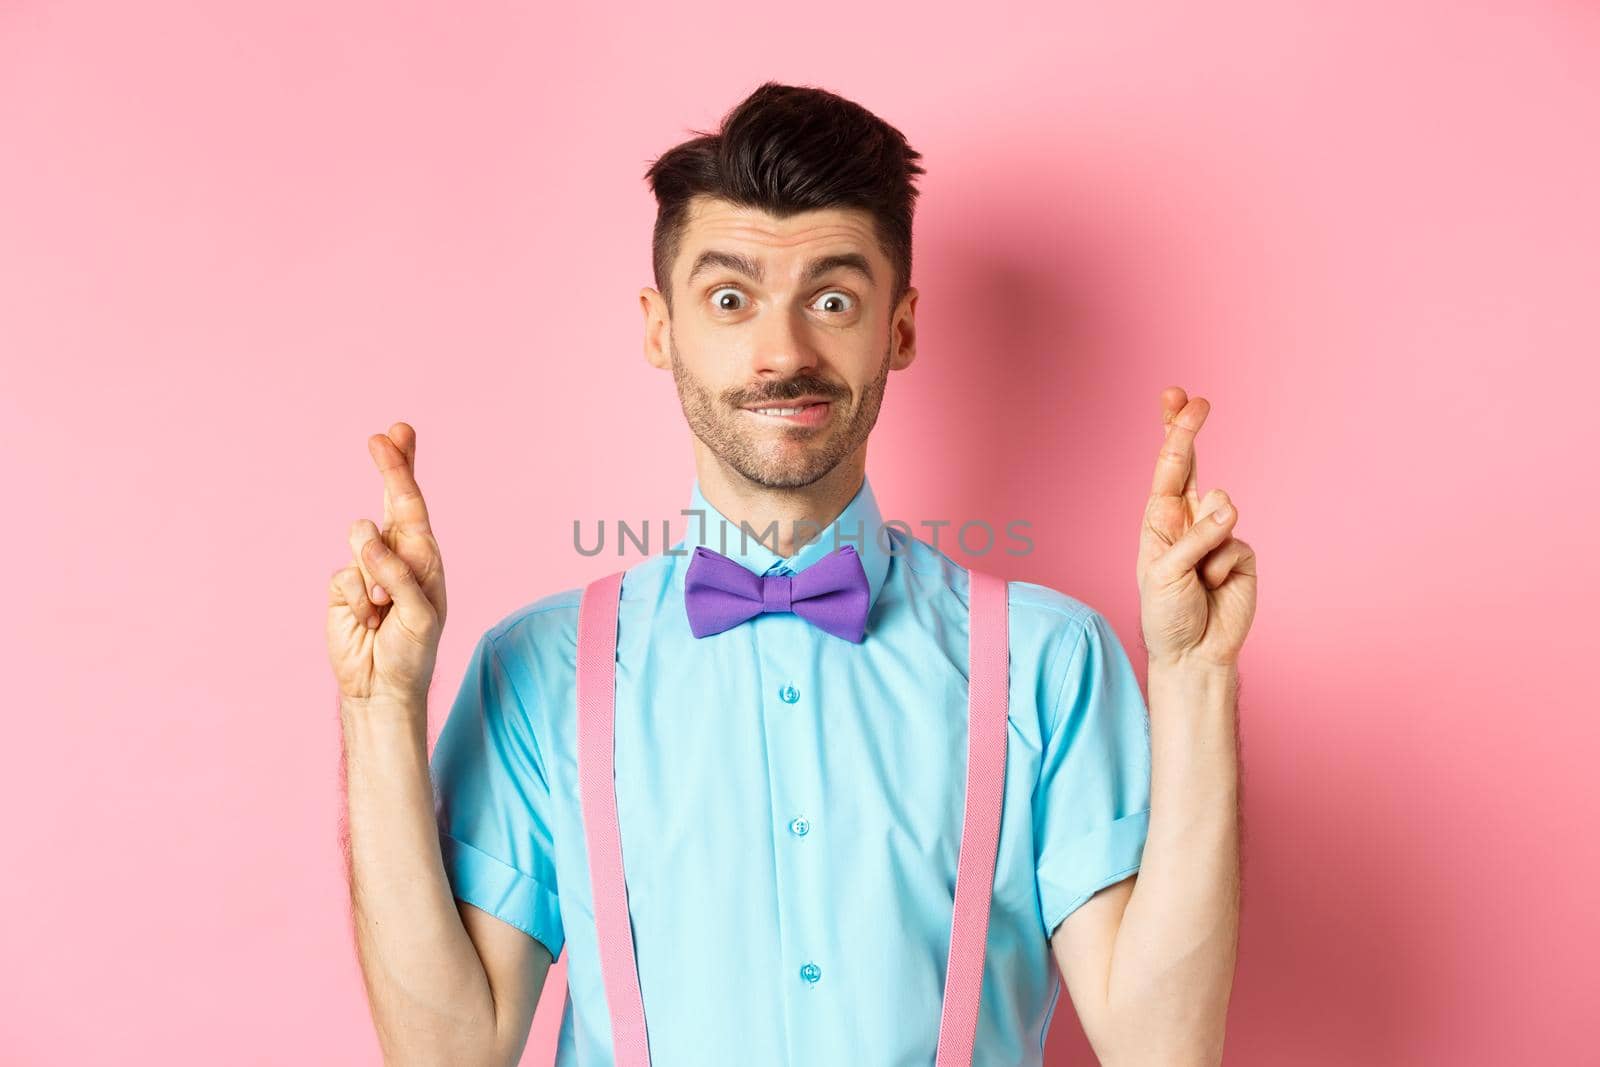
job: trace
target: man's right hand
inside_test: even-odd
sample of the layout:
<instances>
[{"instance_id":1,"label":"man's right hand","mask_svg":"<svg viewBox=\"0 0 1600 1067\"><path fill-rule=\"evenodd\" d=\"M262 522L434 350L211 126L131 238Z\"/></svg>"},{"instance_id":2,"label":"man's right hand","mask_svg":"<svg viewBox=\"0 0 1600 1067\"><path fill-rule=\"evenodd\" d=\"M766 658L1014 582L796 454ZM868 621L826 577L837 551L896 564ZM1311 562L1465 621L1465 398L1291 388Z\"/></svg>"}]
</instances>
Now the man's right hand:
<instances>
[{"instance_id":1,"label":"man's right hand","mask_svg":"<svg viewBox=\"0 0 1600 1067\"><path fill-rule=\"evenodd\" d=\"M354 562L334 573L330 582L327 630L329 656L345 706L425 708L447 609L444 572L439 548L430 528L426 506L414 475L416 436L409 424L397 421L386 434L373 434L368 440L369 451L384 480L384 519L381 531L369 518L356 521L349 530L349 542Z\"/></svg>"}]
</instances>

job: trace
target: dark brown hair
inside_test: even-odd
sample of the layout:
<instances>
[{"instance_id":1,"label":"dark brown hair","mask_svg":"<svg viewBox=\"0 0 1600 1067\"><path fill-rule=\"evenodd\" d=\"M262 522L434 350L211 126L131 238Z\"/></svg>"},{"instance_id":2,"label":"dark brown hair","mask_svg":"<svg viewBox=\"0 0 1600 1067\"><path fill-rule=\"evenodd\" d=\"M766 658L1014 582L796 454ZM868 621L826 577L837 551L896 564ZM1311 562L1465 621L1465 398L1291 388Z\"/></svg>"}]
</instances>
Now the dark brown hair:
<instances>
[{"instance_id":1,"label":"dark brown hair","mask_svg":"<svg viewBox=\"0 0 1600 1067\"><path fill-rule=\"evenodd\" d=\"M916 162L922 158L895 128L852 101L818 88L768 82L763 84L725 115L717 132L693 131L697 136L668 150L651 164L645 175L659 204L652 243L654 282L671 307L671 270L680 248L691 197L705 194L783 217L819 208L860 208L872 216L879 243L894 270L891 309L909 288L912 257L912 222L917 191L911 180L926 171Z\"/></svg>"}]
</instances>

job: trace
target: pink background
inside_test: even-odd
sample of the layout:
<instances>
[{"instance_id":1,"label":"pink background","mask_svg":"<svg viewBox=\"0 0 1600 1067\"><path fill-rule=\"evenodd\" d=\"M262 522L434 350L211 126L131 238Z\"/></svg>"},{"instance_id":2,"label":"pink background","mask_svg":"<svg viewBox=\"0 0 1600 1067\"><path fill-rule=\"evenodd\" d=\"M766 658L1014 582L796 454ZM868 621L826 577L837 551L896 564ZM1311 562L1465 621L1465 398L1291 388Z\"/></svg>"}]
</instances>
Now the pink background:
<instances>
[{"instance_id":1,"label":"pink background","mask_svg":"<svg viewBox=\"0 0 1600 1067\"><path fill-rule=\"evenodd\" d=\"M636 289L649 282L648 161L770 78L833 88L895 122L927 157L916 237L921 359L893 380L868 467L889 517L1031 521L1038 553L989 565L1070 592L1103 610L1138 659L1135 537L1159 441L1158 390L1177 383L1214 403L1199 443L1200 487L1229 489L1261 562L1261 604L1242 666L1248 880L1228 1064L1597 1063L1583 1019L1595 995L1595 482L1600 273L1600 18L1579 3L1259 3L875 8L729 5L667 11L385 4L6 4L0 11L0 391L5 509L7 877L0 879L0 1061L24 1064L378 1063L351 937L337 840L339 739L323 636L324 591L355 518L381 518L381 485L362 442L397 419L410 420L452 590L430 725L436 732L477 634L521 604L618 566L571 551L572 519L674 517L694 472L671 377L644 364ZM549 1063L566 981L554 970L524 1063ZM1048 1062L1091 1062L1063 998Z\"/></svg>"}]
</instances>

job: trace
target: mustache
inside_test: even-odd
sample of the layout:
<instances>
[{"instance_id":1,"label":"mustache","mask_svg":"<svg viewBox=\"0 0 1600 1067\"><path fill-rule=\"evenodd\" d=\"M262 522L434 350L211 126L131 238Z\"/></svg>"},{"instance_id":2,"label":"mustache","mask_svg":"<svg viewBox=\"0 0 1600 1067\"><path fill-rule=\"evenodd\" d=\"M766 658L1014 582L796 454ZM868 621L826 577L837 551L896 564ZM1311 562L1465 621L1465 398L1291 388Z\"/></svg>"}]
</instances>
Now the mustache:
<instances>
[{"instance_id":1,"label":"mustache","mask_svg":"<svg viewBox=\"0 0 1600 1067\"><path fill-rule=\"evenodd\" d=\"M837 387L817 379L801 378L790 380L774 387L759 395L743 395L730 398L730 405L740 407L793 400L805 396L818 396L830 400L840 399L847 395Z\"/></svg>"}]
</instances>

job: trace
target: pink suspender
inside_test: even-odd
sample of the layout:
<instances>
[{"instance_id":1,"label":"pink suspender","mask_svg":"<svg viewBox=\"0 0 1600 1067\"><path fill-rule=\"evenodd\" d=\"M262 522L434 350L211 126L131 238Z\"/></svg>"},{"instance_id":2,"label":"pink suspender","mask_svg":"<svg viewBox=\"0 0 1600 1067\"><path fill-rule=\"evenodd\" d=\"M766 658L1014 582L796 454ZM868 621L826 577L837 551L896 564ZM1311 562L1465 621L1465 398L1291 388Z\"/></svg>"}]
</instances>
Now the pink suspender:
<instances>
[{"instance_id":1,"label":"pink suspender","mask_svg":"<svg viewBox=\"0 0 1600 1067\"><path fill-rule=\"evenodd\" d=\"M626 896L614 786L614 674L618 604L623 572L619 571L589 583L580 600L577 658L578 753L581 813L585 829L601 969L612 1026L615 1063L621 1067L648 1067L649 1055Z\"/></svg>"},{"instance_id":2,"label":"pink suspender","mask_svg":"<svg viewBox=\"0 0 1600 1067\"><path fill-rule=\"evenodd\" d=\"M971 1063L980 999L990 905L1002 805L1007 738L1008 675L1007 584L1002 578L969 569L969 673L967 782L947 970L936 1062L939 1067Z\"/></svg>"},{"instance_id":3,"label":"pink suspender","mask_svg":"<svg viewBox=\"0 0 1600 1067\"><path fill-rule=\"evenodd\" d=\"M1008 673L1007 584L1000 577L969 569L969 651L968 756L966 790L936 1067L971 1065L980 1002L993 878L1001 816L1007 739ZM577 657L578 752L581 809L585 829L601 967L612 1030L616 1064L620 1067L648 1067L650 1060L624 879L614 781L614 689L618 602L624 572L619 571L587 584L580 602Z\"/></svg>"}]
</instances>

